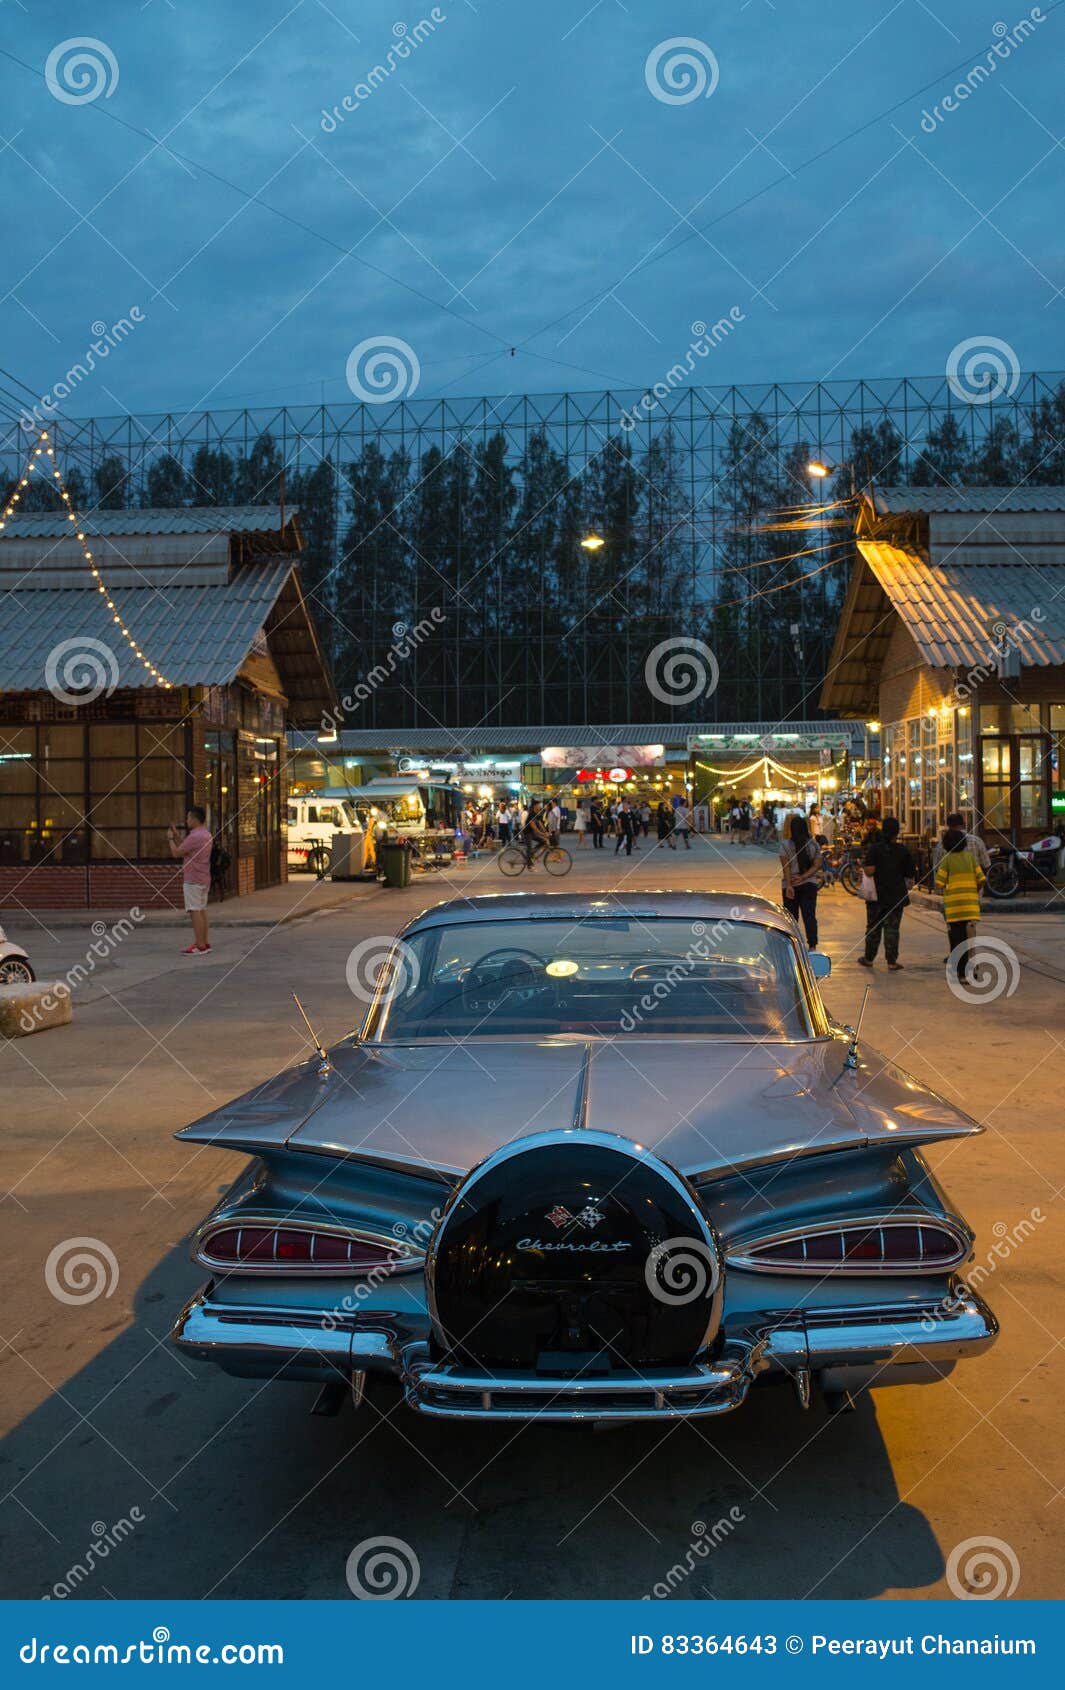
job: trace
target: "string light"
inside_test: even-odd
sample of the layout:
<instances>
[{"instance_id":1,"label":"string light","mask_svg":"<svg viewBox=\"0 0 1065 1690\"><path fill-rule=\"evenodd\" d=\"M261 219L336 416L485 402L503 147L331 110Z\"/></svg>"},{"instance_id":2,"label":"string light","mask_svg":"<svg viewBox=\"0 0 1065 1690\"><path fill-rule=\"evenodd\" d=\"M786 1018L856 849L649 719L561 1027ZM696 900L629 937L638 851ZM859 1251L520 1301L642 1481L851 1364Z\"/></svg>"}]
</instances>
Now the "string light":
<instances>
[{"instance_id":1,"label":"string light","mask_svg":"<svg viewBox=\"0 0 1065 1690\"><path fill-rule=\"evenodd\" d=\"M21 478L0 519L0 533L4 530L21 496L21 489L29 485L29 475L38 469L37 458L51 459L51 475L59 484L58 491L65 507L68 520L74 527L74 531L99 592L103 596L112 618L132 652L157 684L167 690L173 690L173 683L147 658L123 620L109 592L86 541L86 537L59 470L47 430L42 430L38 445L31 451L26 467L26 474Z\"/></svg>"}]
</instances>

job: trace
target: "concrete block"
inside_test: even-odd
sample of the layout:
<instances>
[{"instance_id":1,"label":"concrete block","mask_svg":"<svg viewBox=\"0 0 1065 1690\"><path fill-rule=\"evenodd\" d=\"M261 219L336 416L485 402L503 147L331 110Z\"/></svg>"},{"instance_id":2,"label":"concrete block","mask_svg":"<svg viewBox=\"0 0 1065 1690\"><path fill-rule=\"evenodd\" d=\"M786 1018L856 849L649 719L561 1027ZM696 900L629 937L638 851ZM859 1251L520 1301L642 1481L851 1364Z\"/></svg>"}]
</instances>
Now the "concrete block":
<instances>
[{"instance_id":1,"label":"concrete block","mask_svg":"<svg viewBox=\"0 0 1065 1690\"><path fill-rule=\"evenodd\" d=\"M30 984L15 984L0 986L0 1035L13 1038L24 1036L54 1027L69 1024L72 1019L72 1005L69 987L63 982L37 982Z\"/></svg>"}]
</instances>

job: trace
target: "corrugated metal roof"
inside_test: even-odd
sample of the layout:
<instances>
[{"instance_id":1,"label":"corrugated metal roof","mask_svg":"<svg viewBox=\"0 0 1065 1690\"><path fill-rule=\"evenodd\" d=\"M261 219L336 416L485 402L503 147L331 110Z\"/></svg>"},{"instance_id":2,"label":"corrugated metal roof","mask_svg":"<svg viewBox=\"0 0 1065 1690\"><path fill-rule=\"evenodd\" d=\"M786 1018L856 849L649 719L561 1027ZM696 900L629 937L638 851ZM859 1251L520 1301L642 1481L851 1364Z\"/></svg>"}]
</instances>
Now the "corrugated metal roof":
<instances>
[{"instance_id":1,"label":"corrugated metal roof","mask_svg":"<svg viewBox=\"0 0 1065 1690\"><path fill-rule=\"evenodd\" d=\"M1024 485L1014 488L980 485L961 488L903 486L874 487L877 510L886 513L946 513L977 512L998 513L1065 512L1065 485L1033 486Z\"/></svg>"},{"instance_id":2,"label":"corrugated metal roof","mask_svg":"<svg viewBox=\"0 0 1065 1690\"><path fill-rule=\"evenodd\" d=\"M932 559L882 542L862 540L858 547L886 595L913 637L924 661L936 667L962 667L995 663L995 646L1005 636L1025 666L1065 665L1065 549L1053 557L1040 552L1037 562L1028 561L1007 544L997 547L953 545L933 552Z\"/></svg>"},{"instance_id":3,"label":"corrugated metal roof","mask_svg":"<svg viewBox=\"0 0 1065 1690\"><path fill-rule=\"evenodd\" d=\"M175 685L220 685L234 679L294 567L288 558L238 570L228 583L199 587L114 589L112 596L128 629L154 665ZM106 648L96 654L108 677L108 691L154 684L117 629L100 593L82 588L15 590L0 594L0 691L35 691L49 689L49 659L66 642L65 669L59 669L60 684L73 691L72 684L61 679L87 640Z\"/></svg>"},{"instance_id":4,"label":"corrugated metal roof","mask_svg":"<svg viewBox=\"0 0 1065 1690\"><path fill-rule=\"evenodd\" d=\"M630 724L540 725L505 727L339 730L336 742L320 743L315 733L295 733L289 736L293 749L317 750L326 756L340 754L434 753L474 755L485 752L538 752L545 746L630 745L662 744L683 750L689 737L696 734L761 735L790 732L798 734L854 734L854 723L846 721L788 721L773 722Z\"/></svg>"},{"instance_id":5,"label":"corrugated metal roof","mask_svg":"<svg viewBox=\"0 0 1065 1690\"><path fill-rule=\"evenodd\" d=\"M141 535L243 533L256 534L281 533L281 509L277 506L232 506L118 510L99 510L79 515L79 524L84 532L97 536L136 536ZM8 519L1 539L55 539L67 536L72 528L65 511L17 514ZM285 522L298 514L298 507L285 506Z\"/></svg>"}]
</instances>

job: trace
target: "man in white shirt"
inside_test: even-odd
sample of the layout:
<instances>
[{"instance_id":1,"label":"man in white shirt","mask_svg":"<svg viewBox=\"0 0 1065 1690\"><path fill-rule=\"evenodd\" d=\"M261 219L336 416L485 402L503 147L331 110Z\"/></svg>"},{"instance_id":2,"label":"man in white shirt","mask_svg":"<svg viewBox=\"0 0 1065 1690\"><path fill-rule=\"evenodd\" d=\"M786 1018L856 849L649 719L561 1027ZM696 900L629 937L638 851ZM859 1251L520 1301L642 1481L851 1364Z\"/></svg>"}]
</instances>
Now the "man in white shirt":
<instances>
[{"instance_id":1,"label":"man in white shirt","mask_svg":"<svg viewBox=\"0 0 1065 1690\"><path fill-rule=\"evenodd\" d=\"M974 858L980 868L986 872L990 864L990 855L984 842L980 836L965 829L964 818L960 812L953 812L946 817L946 828L959 831L965 831L966 841L966 849ZM938 839L932 854L932 866L934 872L944 854L942 840Z\"/></svg>"}]
</instances>

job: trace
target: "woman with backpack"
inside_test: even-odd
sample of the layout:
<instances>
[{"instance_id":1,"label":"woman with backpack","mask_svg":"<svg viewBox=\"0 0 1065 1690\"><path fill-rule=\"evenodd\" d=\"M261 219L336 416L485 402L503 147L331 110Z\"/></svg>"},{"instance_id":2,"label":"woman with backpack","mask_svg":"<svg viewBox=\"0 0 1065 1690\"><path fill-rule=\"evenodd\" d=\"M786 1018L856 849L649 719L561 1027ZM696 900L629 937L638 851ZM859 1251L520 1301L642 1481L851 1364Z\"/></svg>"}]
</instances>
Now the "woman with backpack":
<instances>
[{"instance_id":1,"label":"woman with backpack","mask_svg":"<svg viewBox=\"0 0 1065 1690\"><path fill-rule=\"evenodd\" d=\"M945 832L942 839L943 851L935 877L935 886L943 895L950 951L946 963L954 962L957 980L966 981L969 943L975 938L974 928L981 915L979 892L985 880L983 870L969 849L964 831L952 828Z\"/></svg>"},{"instance_id":2,"label":"woman with backpack","mask_svg":"<svg viewBox=\"0 0 1065 1690\"><path fill-rule=\"evenodd\" d=\"M789 834L780 851L783 876L783 895L786 908L798 925L801 918L809 950L816 950L818 943L817 892L822 880L821 851L811 836L805 816L796 815L791 818Z\"/></svg>"}]
</instances>

